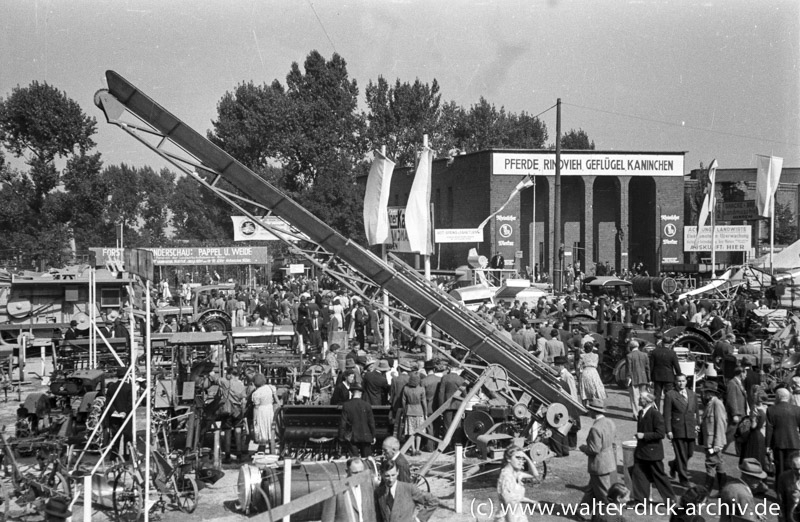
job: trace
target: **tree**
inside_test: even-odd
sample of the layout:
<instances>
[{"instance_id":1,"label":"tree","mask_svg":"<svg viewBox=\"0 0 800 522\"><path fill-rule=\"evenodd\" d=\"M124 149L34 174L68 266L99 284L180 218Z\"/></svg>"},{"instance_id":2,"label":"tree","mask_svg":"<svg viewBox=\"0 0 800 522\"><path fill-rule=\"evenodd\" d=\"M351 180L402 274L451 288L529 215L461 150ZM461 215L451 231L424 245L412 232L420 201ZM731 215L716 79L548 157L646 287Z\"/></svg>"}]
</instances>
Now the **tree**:
<instances>
[{"instance_id":1,"label":"tree","mask_svg":"<svg viewBox=\"0 0 800 522\"><path fill-rule=\"evenodd\" d=\"M789 245L795 242L798 238L797 227L794 214L788 204L781 204L776 201L775 206L775 226L774 239L776 244ZM767 236L767 242L770 240Z\"/></svg>"},{"instance_id":2,"label":"tree","mask_svg":"<svg viewBox=\"0 0 800 522\"><path fill-rule=\"evenodd\" d=\"M91 138L95 131L96 120L85 115L78 104L54 87L34 81L26 88L16 87L8 98L0 101L0 140L6 149L17 157L24 158L29 168L26 172L8 169L3 173L5 186L0 199L14 209L14 215L5 211L0 219L0 231L6 241L43 262L58 265L76 225L70 220L76 216L69 211L67 197L55 190L62 183L62 176L55 164L56 158L66 158L67 167L65 171L75 178L95 175L99 165L99 155L87 154L94 144Z\"/></svg>"},{"instance_id":3,"label":"tree","mask_svg":"<svg viewBox=\"0 0 800 522\"><path fill-rule=\"evenodd\" d=\"M463 120L454 124L454 136L457 148L461 150L474 151L492 148L519 148L534 149L543 147L547 138L546 126L537 118L531 116L524 112L518 115L511 113L507 113L503 107L498 110L494 105L488 102L485 98L481 97L478 103L463 113Z\"/></svg>"},{"instance_id":4,"label":"tree","mask_svg":"<svg viewBox=\"0 0 800 522\"><path fill-rule=\"evenodd\" d=\"M576 130L572 129L561 137L561 145L562 149L573 150L595 150L595 145L594 141L590 141L587 133L582 129Z\"/></svg>"},{"instance_id":5,"label":"tree","mask_svg":"<svg viewBox=\"0 0 800 522\"><path fill-rule=\"evenodd\" d=\"M388 83L381 75L375 84L370 81L365 91L366 99L369 110L367 118L369 125L367 132L367 138L371 148L377 149L386 144L387 156L395 158L397 166L413 166L424 135L428 134L430 138L435 134L439 126L441 97L438 82L434 79L431 85L424 84L417 79L413 84L396 80L394 87L389 87ZM435 148L437 144L431 143Z\"/></svg>"}]
</instances>

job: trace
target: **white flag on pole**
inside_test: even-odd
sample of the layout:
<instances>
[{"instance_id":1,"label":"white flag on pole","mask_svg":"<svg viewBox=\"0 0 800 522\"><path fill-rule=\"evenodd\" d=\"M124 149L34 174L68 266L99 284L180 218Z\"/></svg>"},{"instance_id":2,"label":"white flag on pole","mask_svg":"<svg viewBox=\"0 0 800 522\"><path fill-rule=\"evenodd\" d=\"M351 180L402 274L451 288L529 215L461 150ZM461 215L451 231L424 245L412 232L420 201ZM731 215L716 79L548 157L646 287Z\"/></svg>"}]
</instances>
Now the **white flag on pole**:
<instances>
[{"instance_id":1,"label":"white flag on pole","mask_svg":"<svg viewBox=\"0 0 800 522\"><path fill-rule=\"evenodd\" d=\"M425 146L422 150L412 186L410 192L405 215L405 223L411 251L418 252L422 255L429 255L433 252L431 232L430 204L432 173L433 150Z\"/></svg>"},{"instance_id":2,"label":"white flag on pole","mask_svg":"<svg viewBox=\"0 0 800 522\"><path fill-rule=\"evenodd\" d=\"M368 244L373 245L391 243L390 230L388 219L388 204L392 174L396 164L375 150L375 157L371 167L366 186L363 215L365 231Z\"/></svg>"},{"instance_id":3,"label":"white flag on pole","mask_svg":"<svg viewBox=\"0 0 800 522\"><path fill-rule=\"evenodd\" d=\"M478 230L482 230L489 221L492 218L501 212L511 201L511 200L523 190L531 187L534 185L534 181L529 173L529 175L528 175L519 182L509 196L506 202L499 208L495 212L491 214L478 226Z\"/></svg>"},{"instance_id":4,"label":"white flag on pole","mask_svg":"<svg viewBox=\"0 0 800 522\"><path fill-rule=\"evenodd\" d=\"M774 197L778 187L782 169L783 158L771 156L765 156L757 155L757 176L756 199L759 215L763 217L771 217L773 213Z\"/></svg>"},{"instance_id":5,"label":"white flag on pole","mask_svg":"<svg viewBox=\"0 0 800 522\"><path fill-rule=\"evenodd\" d=\"M701 231L705 225L711 212L713 212L715 208L715 177L718 166L717 160L714 158L708 168L708 173L709 183L706 188L705 196L699 215L697 230L697 235L695 239L695 248L700 237Z\"/></svg>"}]
</instances>

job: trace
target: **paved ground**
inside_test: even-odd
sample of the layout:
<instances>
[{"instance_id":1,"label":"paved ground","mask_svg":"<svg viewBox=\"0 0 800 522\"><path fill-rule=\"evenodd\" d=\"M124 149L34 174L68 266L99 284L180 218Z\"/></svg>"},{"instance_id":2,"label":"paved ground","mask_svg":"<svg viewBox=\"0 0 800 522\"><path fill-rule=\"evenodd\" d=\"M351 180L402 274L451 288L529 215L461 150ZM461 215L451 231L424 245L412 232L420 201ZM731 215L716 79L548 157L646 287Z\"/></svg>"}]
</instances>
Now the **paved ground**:
<instances>
[{"instance_id":1,"label":"paved ground","mask_svg":"<svg viewBox=\"0 0 800 522\"><path fill-rule=\"evenodd\" d=\"M493 518L488 514L497 504L496 482L497 470L475 478L467 478L464 482L464 511L460 514L454 512L454 493L452 460L442 459L437 464L438 470L429 476L433 492L444 501L449 508L438 510L430 520L434 522L467 521L487 521ZM587 484L586 457L581 453L574 450L568 457L552 459L549 463L547 476L542 483L528 488L528 496L540 501L545 508L554 510L553 514L532 516L530 520L559 521L575 519L562 513L563 507L577 503L582 496L581 488ZM219 521L242 521L252 518L270 520L263 514L247 517L236 510L238 467L231 465L224 468L225 476L214 485L201 490L197 512L191 515L169 510L158 518L165 521L214 520ZM619 441L631 440L635 431L635 423L630 414L627 394L615 389L610 389L607 404L610 418L616 421ZM6 403L0 402L0 426L5 425L13 431L14 412L18 406L16 393L12 393ZM693 481L703 484L704 479L703 456L697 452L690 462ZM29 520L41 520L41 517L27 516L21 507L12 505L7 513L11 518ZM94 507L91 520L113 520L112 512ZM729 472L738 477L736 469L737 458L731 455L724 455ZM583 418L583 428L579 435L579 444L583 443L591 423L590 419ZM83 506L79 501L74 507L73 520L83 520ZM421 457L410 458L412 464L422 464L428 455L424 453ZM668 521L668 516L647 516L655 522ZM25 387L23 394L41 388L34 383ZM671 447L665 444L668 459L672 457ZM766 520L775 521L778 517L768 516ZM654 489L653 498L658 500L658 494ZM683 490L677 487L676 491L679 495ZM705 520L718 520L712 516ZM768 505L774 499L768 497ZM475 461L468 459L467 464Z\"/></svg>"}]
</instances>

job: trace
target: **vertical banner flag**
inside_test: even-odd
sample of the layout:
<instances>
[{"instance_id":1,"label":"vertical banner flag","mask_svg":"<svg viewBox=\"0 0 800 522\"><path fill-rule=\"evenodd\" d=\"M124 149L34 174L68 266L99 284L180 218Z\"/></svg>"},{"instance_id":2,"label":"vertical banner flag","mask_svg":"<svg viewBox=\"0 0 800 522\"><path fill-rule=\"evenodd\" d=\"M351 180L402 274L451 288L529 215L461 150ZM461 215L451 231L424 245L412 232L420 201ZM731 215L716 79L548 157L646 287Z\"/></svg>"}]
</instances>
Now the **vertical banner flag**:
<instances>
[{"instance_id":1,"label":"vertical banner flag","mask_svg":"<svg viewBox=\"0 0 800 522\"><path fill-rule=\"evenodd\" d=\"M392 174L396 164L375 150L375 156L367 179L363 213L365 231L367 239L369 245L392 243L388 218L388 203Z\"/></svg>"},{"instance_id":2,"label":"vertical banner flag","mask_svg":"<svg viewBox=\"0 0 800 522\"><path fill-rule=\"evenodd\" d=\"M424 147L421 152L418 165L410 192L405 214L407 234L411 250L424 255L430 255L433 249L432 244L430 210L430 204L433 152L430 148Z\"/></svg>"},{"instance_id":3,"label":"vertical banner flag","mask_svg":"<svg viewBox=\"0 0 800 522\"><path fill-rule=\"evenodd\" d=\"M705 225L710 213L714 211L715 203L715 177L718 164L715 158L708 167L708 173L709 183L706 188L704 200L700 210L697 228L698 232L695 241L695 247L700 237L701 230Z\"/></svg>"},{"instance_id":4,"label":"vertical banner flag","mask_svg":"<svg viewBox=\"0 0 800 522\"><path fill-rule=\"evenodd\" d=\"M528 174L524 179L520 181L511 193L505 203L493 213L488 216L478 227L478 230L482 230L489 221L492 218L501 212L511 201L511 200L523 190L531 187L535 184L530 174Z\"/></svg>"},{"instance_id":5,"label":"vertical banner flag","mask_svg":"<svg viewBox=\"0 0 800 522\"><path fill-rule=\"evenodd\" d=\"M774 195L777 190L781 174L782 168L783 158L770 156L765 156L757 155L757 174L756 201L759 215L763 217L771 217L774 209Z\"/></svg>"}]
</instances>

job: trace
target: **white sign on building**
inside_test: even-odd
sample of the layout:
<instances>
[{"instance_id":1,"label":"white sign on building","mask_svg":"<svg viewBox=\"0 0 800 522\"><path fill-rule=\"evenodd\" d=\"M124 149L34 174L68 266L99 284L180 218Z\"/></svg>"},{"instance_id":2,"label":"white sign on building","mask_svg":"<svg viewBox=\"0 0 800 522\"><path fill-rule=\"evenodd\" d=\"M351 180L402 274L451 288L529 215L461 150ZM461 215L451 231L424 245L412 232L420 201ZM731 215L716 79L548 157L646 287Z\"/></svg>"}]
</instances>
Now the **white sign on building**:
<instances>
[{"instance_id":1,"label":"white sign on building","mask_svg":"<svg viewBox=\"0 0 800 522\"><path fill-rule=\"evenodd\" d=\"M684 153L670 154L646 153L622 153L618 154L600 153L562 153L560 159L561 175L570 176L584 176L588 175L599 176L639 175L654 176L684 176ZM492 154L492 174L497 175L512 175L523 176L528 174L550 176L555 176L556 161L554 152L546 151L542 152L498 152Z\"/></svg>"},{"instance_id":2,"label":"white sign on building","mask_svg":"<svg viewBox=\"0 0 800 522\"><path fill-rule=\"evenodd\" d=\"M737 252L742 251L746 252L750 250L752 246L751 234L751 225L739 225L737 226L716 226L714 234L714 250L718 252ZM699 240L695 246L697 234L697 226L684 226L684 252L710 252L712 249L712 226L707 226L702 227Z\"/></svg>"},{"instance_id":3,"label":"white sign on building","mask_svg":"<svg viewBox=\"0 0 800 522\"><path fill-rule=\"evenodd\" d=\"M483 230L475 228L469 229L435 229L435 243L482 243L484 237Z\"/></svg>"}]
</instances>

